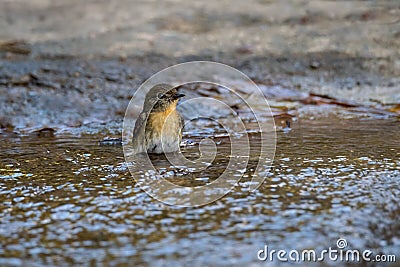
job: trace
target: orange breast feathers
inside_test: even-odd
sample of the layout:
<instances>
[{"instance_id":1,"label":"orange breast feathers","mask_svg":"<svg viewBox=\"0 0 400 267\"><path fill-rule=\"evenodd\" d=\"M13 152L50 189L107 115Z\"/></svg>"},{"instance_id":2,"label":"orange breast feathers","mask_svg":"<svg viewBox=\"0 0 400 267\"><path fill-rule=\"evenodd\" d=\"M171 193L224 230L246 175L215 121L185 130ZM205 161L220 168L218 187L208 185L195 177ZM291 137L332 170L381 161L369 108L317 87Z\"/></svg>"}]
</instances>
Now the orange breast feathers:
<instances>
[{"instance_id":1,"label":"orange breast feathers","mask_svg":"<svg viewBox=\"0 0 400 267\"><path fill-rule=\"evenodd\" d=\"M164 131L164 134L170 134L174 135L179 131L180 127L179 125L180 121L180 117L177 111L176 112L176 108L177 100L176 103L171 104L169 108L164 111L160 112L151 112L148 119L148 124L146 131L151 131L156 135L161 135L161 132Z\"/></svg>"}]
</instances>

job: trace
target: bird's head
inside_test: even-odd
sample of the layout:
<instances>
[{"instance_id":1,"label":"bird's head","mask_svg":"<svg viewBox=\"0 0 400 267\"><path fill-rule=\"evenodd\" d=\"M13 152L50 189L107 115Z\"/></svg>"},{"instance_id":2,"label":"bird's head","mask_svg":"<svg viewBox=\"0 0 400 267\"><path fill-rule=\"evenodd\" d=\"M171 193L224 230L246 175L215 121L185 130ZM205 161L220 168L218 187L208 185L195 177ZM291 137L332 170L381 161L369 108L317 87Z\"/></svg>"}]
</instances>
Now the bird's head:
<instances>
[{"instance_id":1,"label":"bird's head","mask_svg":"<svg viewBox=\"0 0 400 267\"><path fill-rule=\"evenodd\" d=\"M186 95L178 93L177 89L172 86L168 84L158 84L151 88L147 94L145 100L144 107L144 111L160 112L168 110L171 106L171 104L174 108L181 97Z\"/></svg>"}]
</instances>

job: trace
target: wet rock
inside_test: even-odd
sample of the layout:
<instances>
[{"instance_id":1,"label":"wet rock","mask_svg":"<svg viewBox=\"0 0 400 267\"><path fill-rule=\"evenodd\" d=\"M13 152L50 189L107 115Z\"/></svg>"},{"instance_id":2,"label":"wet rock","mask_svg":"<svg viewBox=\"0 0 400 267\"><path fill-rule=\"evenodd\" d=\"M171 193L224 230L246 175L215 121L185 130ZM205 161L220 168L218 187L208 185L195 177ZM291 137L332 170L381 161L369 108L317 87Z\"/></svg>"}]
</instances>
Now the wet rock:
<instances>
[{"instance_id":1,"label":"wet rock","mask_svg":"<svg viewBox=\"0 0 400 267\"><path fill-rule=\"evenodd\" d=\"M56 131L55 129L49 127L45 127L47 128L43 128L38 130L33 131L33 133L34 133L39 137L54 137L54 135Z\"/></svg>"},{"instance_id":2,"label":"wet rock","mask_svg":"<svg viewBox=\"0 0 400 267\"><path fill-rule=\"evenodd\" d=\"M319 61L314 60L312 61L311 61L309 65L311 69L318 69L321 65Z\"/></svg>"},{"instance_id":3,"label":"wet rock","mask_svg":"<svg viewBox=\"0 0 400 267\"><path fill-rule=\"evenodd\" d=\"M11 40L13 41L0 42L0 52L7 52L11 53L18 54L26 55L31 53L31 49L29 44L27 42L20 40Z\"/></svg>"},{"instance_id":4,"label":"wet rock","mask_svg":"<svg viewBox=\"0 0 400 267\"><path fill-rule=\"evenodd\" d=\"M122 144L122 139L120 138L113 138L107 137L103 139L104 140L99 141L99 145L102 146L121 146Z\"/></svg>"}]
</instances>

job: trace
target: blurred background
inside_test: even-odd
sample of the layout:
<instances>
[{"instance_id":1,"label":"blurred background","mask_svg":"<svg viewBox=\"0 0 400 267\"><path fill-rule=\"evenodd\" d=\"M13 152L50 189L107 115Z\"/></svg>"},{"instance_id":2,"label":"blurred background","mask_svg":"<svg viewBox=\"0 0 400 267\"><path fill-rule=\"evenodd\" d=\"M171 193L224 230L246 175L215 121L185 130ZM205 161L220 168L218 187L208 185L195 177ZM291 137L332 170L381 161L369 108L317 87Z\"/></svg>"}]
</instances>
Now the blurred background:
<instances>
[{"instance_id":1,"label":"blurred background","mask_svg":"<svg viewBox=\"0 0 400 267\"><path fill-rule=\"evenodd\" d=\"M341 53L354 57L394 58L399 56L399 1L271 1L265 0L235 1L181 1L177 0L157 1L122 1L91 0L82 2L78 0L66 1L35 0L31 1L15 0L11 1L2 0L0 14L2 22L0 30L1 41L26 41L33 55L120 55L124 56L157 53L174 56L228 53L232 54L279 55L331 52ZM399 67L396 61L397 71Z\"/></svg>"}]
</instances>

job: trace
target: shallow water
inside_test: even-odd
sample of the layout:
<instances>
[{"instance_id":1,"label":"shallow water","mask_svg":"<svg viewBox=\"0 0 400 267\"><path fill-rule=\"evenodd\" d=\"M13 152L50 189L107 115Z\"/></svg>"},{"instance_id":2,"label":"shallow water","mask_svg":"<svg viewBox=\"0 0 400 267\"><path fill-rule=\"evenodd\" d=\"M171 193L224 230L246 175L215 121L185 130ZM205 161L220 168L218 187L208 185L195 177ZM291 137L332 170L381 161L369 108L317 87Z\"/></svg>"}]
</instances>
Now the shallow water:
<instances>
[{"instance_id":1,"label":"shallow water","mask_svg":"<svg viewBox=\"0 0 400 267\"><path fill-rule=\"evenodd\" d=\"M399 261L400 241L400 143L399 122L394 120L342 120L326 118L318 121L300 121L292 130L278 132L278 144L273 169L260 188L249 194L247 181L239 182L232 192L215 202L198 208L179 208L165 205L150 197L138 187L127 169L121 147L98 146L96 141L102 138L95 135L76 137L65 135L41 137L36 136L4 135L1 140L0 191L0 214L1 266L31 266L79 264L90 265L98 263L115 266L149 265L154 266L170 265L246 266L267 264L257 259L257 252L266 245L272 249L317 249L335 248L338 238L345 238L352 249L370 249L375 253L395 254ZM219 145L221 152L213 167L198 177L187 175L173 176L170 181L194 186L206 183L224 167L229 150L222 141ZM186 147L183 153L196 155L197 147ZM155 157L152 161L162 167L163 159ZM254 134L252 144L260 142ZM327 260L326 265L336 265ZM196 136L186 136L194 140Z\"/></svg>"}]
</instances>

